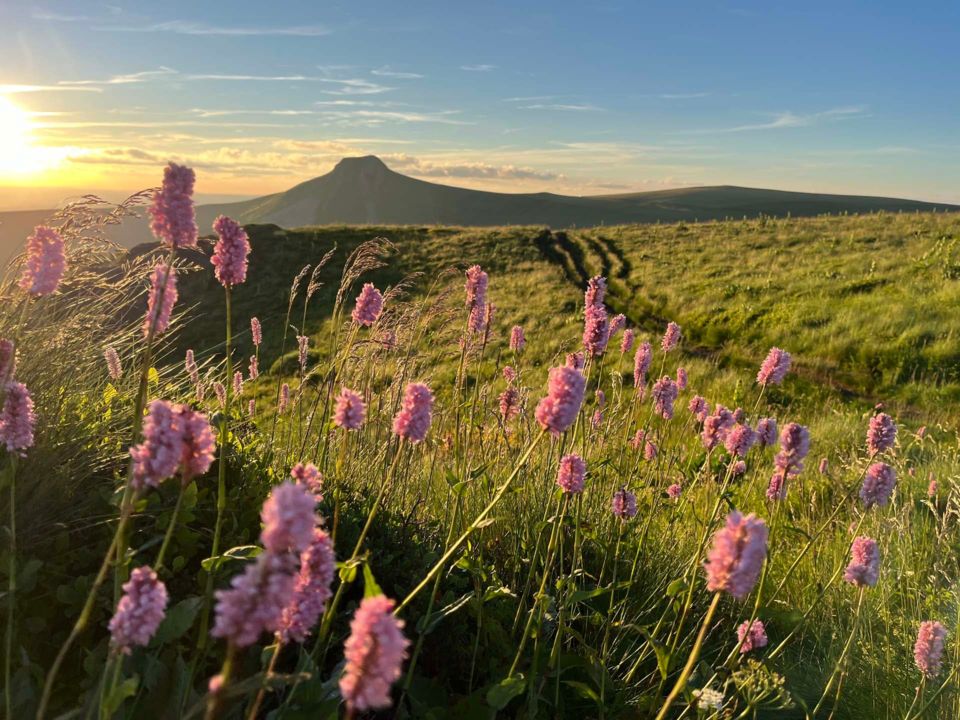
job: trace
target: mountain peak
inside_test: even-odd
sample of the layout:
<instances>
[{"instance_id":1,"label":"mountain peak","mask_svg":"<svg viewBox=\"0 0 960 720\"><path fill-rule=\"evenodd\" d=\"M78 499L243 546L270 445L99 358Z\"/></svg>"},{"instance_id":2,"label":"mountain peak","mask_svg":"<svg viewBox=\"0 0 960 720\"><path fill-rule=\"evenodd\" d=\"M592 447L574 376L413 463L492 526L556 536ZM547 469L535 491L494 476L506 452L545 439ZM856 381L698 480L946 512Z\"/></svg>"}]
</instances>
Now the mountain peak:
<instances>
[{"instance_id":1,"label":"mountain peak","mask_svg":"<svg viewBox=\"0 0 960 720\"><path fill-rule=\"evenodd\" d=\"M334 168L332 172L337 174L356 173L386 172L388 169L384 162L374 155L368 155L357 157L346 157L340 160Z\"/></svg>"}]
</instances>

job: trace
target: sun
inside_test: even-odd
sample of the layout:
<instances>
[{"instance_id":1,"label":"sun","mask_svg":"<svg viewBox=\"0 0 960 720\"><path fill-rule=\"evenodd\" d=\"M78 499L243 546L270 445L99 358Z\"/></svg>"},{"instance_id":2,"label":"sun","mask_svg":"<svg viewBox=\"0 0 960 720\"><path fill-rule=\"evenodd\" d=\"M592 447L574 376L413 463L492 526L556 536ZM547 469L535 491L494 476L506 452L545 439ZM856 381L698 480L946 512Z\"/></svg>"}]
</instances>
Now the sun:
<instances>
[{"instance_id":1,"label":"sun","mask_svg":"<svg viewBox=\"0 0 960 720\"><path fill-rule=\"evenodd\" d=\"M12 177L37 174L52 167L59 162L58 154L54 149L37 146L33 137L32 115L5 96L0 96L0 177Z\"/></svg>"}]
</instances>

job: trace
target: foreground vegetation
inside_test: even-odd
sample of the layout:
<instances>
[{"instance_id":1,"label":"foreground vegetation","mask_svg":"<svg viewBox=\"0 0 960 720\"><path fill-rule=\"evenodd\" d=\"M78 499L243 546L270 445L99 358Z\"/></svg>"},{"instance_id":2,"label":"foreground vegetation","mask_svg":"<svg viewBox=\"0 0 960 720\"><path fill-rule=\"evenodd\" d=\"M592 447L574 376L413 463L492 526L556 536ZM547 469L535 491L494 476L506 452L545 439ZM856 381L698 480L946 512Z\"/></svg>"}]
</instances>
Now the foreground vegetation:
<instances>
[{"instance_id":1,"label":"foreground vegetation","mask_svg":"<svg viewBox=\"0 0 960 720\"><path fill-rule=\"evenodd\" d=\"M381 662L406 656L395 676L386 668L388 714L410 717L798 717L903 718L957 716L960 471L956 437L953 319L953 215L748 221L555 233L526 229L250 227L249 270L224 283L224 264L210 266L211 245L140 248L131 257L107 244L83 221L63 223L68 268L55 293L24 292L19 261L6 274L1 334L19 347L15 377L29 388L37 415L32 446L8 455L3 511L15 542L6 548L9 667L4 696L12 718L77 710L90 717L330 717L367 712L356 686L376 674L356 654L357 609L379 607ZM301 634L237 633L213 592L255 568L300 552L292 526L270 520L285 495L308 486L322 497L315 509L338 564L317 593L324 613ZM217 446L194 443L200 470L140 486L128 450L142 441L144 408L157 398L206 413ZM161 621L144 639L109 627L131 570L151 565L169 598ZM742 561L738 582L723 582L715 536L734 510L766 521L765 563ZM172 255L178 264L179 296L165 333L144 310L143 280ZM586 387L567 422L541 409L549 369L578 363L587 346L582 368L554 372ZM923 621L940 621L948 633L940 669L915 665L915 641ZM855 537L875 538L880 556L877 581L848 570ZM771 344L794 353L789 374L756 379ZM367 410L361 424L334 410L343 387L355 391ZM637 334L623 353L624 331L600 333L603 301ZM365 282L383 290L383 312L352 312ZM409 384L428 385L434 398L427 428L407 422L426 406ZM761 620L766 638L742 653L737 627ZM897 474L893 490L862 485L877 462ZM898 421L895 441L877 435L880 400ZM784 437L749 443L763 418L775 418ZM635 386L635 351L647 340L654 350ZM464 269L476 263L489 274L489 289L478 294L478 270L471 268L464 307ZM710 404L709 423L687 408L697 394ZM682 367L688 379L669 413L666 405ZM220 241L243 247L235 228L220 226ZM663 341L667 322L676 320L684 339ZM523 327L526 343L511 347L512 327ZM778 473L786 495L767 492ZM308 467L312 462L323 478L319 491ZM717 406L744 410L729 421Z\"/></svg>"}]
</instances>

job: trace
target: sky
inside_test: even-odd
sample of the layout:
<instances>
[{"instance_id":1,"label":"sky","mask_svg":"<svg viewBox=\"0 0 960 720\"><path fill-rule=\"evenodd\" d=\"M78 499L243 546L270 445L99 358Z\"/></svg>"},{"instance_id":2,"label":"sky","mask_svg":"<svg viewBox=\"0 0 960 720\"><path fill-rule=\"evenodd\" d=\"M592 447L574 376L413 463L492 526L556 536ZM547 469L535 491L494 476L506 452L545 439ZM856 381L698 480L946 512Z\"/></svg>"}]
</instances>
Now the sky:
<instances>
[{"instance_id":1,"label":"sky","mask_svg":"<svg viewBox=\"0 0 960 720\"><path fill-rule=\"evenodd\" d=\"M157 186L165 161L187 162L197 170L200 197L253 196L276 192L328 171L344 156L376 154L398 172L435 182L497 191L608 194L716 184L904 197L960 203L960 82L960 3L868 1L592 2L583 1L387 2L378 1L86 2L3 0L0 14L0 209L48 206L66 193L96 192L109 196Z\"/></svg>"}]
</instances>

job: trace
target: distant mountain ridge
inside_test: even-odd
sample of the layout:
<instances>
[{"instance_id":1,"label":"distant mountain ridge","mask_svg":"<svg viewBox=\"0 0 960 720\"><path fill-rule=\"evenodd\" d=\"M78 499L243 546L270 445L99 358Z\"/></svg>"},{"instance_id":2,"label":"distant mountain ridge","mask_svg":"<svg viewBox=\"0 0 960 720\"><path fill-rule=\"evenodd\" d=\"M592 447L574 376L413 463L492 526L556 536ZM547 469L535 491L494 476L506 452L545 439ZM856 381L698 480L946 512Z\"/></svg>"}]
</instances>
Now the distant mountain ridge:
<instances>
[{"instance_id":1,"label":"distant mountain ridge","mask_svg":"<svg viewBox=\"0 0 960 720\"><path fill-rule=\"evenodd\" d=\"M555 229L605 225L686 222L760 216L811 216L823 214L916 211L960 211L960 206L894 198L797 192L726 186L713 186L611 195L567 196L544 192L517 194L481 191L427 182L397 173L375 156L343 158L329 173L299 184L286 191L240 202L198 205L197 218L202 234L210 233L214 218L224 213L245 224L272 223L286 228L335 224L492 226L513 225L547 226ZM34 226L54 211L0 212L0 260L4 260L19 249ZM151 240L145 219L133 219L109 230L113 239L128 247Z\"/></svg>"},{"instance_id":2,"label":"distant mountain ridge","mask_svg":"<svg viewBox=\"0 0 960 720\"><path fill-rule=\"evenodd\" d=\"M806 216L826 213L960 209L958 206L888 198L807 193L724 186L700 187L614 195L568 196L546 193L514 194L480 191L426 182L397 173L375 156L343 158L330 173L299 184L287 191L247 201L216 207L243 222L268 222L287 227L333 224L432 224L474 226L517 225L544 225L557 228L620 224L705 220L756 216L760 214Z\"/></svg>"}]
</instances>

